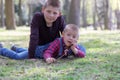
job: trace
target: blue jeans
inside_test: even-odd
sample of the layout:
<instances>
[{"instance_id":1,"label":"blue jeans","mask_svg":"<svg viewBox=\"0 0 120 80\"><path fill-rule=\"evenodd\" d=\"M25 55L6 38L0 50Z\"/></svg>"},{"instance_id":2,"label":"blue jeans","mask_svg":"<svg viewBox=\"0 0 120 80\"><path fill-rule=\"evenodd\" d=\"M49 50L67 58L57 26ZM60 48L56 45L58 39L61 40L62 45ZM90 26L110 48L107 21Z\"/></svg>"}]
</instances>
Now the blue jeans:
<instances>
[{"instance_id":1,"label":"blue jeans","mask_svg":"<svg viewBox=\"0 0 120 80\"><path fill-rule=\"evenodd\" d=\"M23 59L28 59L29 54L28 56L28 50L25 48L19 48L17 46L15 51L5 48L0 48L0 55L11 58L12 59L20 60ZM43 53L45 49L48 49L46 48L50 45L48 44L41 46L37 46L37 48L36 48L34 57L37 58L42 59L43 57Z\"/></svg>"},{"instance_id":2,"label":"blue jeans","mask_svg":"<svg viewBox=\"0 0 120 80\"><path fill-rule=\"evenodd\" d=\"M11 58L12 59L20 60L23 59L27 59L28 57L28 50L25 48L16 48L16 51L11 50L6 48L1 48L0 51L0 55Z\"/></svg>"},{"instance_id":3,"label":"blue jeans","mask_svg":"<svg viewBox=\"0 0 120 80\"><path fill-rule=\"evenodd\" d=\"M43 54L45 50L49 47L49 43L44 45L38 46L36 48L34 57L36 58L43 59Z\"/></svg>"}]
</instances>

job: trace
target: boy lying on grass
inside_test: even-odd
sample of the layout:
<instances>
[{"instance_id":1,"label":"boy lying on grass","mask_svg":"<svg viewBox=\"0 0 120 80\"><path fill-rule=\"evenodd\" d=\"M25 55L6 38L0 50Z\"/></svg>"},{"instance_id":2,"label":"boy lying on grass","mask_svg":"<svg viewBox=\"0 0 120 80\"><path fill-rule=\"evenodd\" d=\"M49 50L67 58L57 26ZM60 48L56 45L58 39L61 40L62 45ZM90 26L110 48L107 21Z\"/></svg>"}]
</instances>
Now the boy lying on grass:
<instances>
[{"instance_id":1,"label":"boy lying on grass","mask_svg":"<svg viewBox=\"0 0 120 80\"><path fill-rule=\"evenodd\" d=\"M63 32L62 33L62 37L60 38L58 38L51 43L50 45L45 51L43 56L46 62L48 63L52 63L56 61L56 58L62 57L66 57L71 54L72 54L76 57L80 57L81 58L85 57L86 51L84 47L80 45L77 44L77 41L79 37L79 30L78 26L77 26L73 24L68 24L65 28Z\"/></svg>"}]
</instances>

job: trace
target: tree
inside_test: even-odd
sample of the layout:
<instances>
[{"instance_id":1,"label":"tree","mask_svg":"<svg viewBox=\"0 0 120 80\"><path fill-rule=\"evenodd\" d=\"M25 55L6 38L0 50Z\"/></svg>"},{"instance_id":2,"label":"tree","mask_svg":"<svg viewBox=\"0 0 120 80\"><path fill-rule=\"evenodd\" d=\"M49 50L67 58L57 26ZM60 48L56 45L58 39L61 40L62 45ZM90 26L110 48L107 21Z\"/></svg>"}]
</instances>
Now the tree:
<instances>
[{"instance_id":1,"label":"tree","mask_svg":"<svg viewBox=\"0 0 120 80\"><path fill-rule=\"evenodd\" d=\"M42 7L42 6L45 2L45 0L35 0L37 1L32 0L28 0L28 4L27 2L29 10L29 12L28 17L29 15L29 22L28 23L30 24L34 13L40 11L41 11Z\"/></svg>"},{"instance_id":2,"label":"tree","mask_svg":"<svg viewBox=\"0 0 120 80\"><path fill-rule=\"evenodd\" d=\"M87 27L88 23L87 22L87 10L86 7L87 9L86 4L87 1L86 0L82 0L82 25L83 27Z\"/></svg>"},{"instance_id":3,"label":"tree","mask_svg":"<svg viewBox=\"0 0 120 80\"><path fill-rule=\"evenodd\" d=\"M14 11L14 4L13 0L5 0L5 9L6 23L6 29L9 30L13 29L13 30L17 28L15 28L15 24Z\"/></svg>"},{"instance_id":4,"label":"tree","mask_svg":"<svg viewBox=\"0 0 120 80\"><path fill-rule=\"evenodd\" d=\"M120 10L115 9L117 10L115 10L115 14L117 21L117 29L120 29Z\"/></svg>"},{"instance_id":5,"label":"tree","mask_svg":"<svg viewBox=\"0 0 120 80\"><path fill-rule=\"evenodd\" d=\"M109 18L108 14L109 10L109 0L96 0L97 2L97 11L98 21L100 25L101 29L103 29L102 26L103 23L104 25L104 29L109 29Z\"/></svg>"},{"instance_id":6,"label":"tree","mask_svg":"<svg viewBox=\"0 0 120 80\"><path fill-rule=\"evenodd\" d=\"M0 19L1 23L1 26L4 27L4 7L3 0L1 0L0 8L1 20Z\"/></svg>"},{"instance_id":7,"label":"tree","mask_svg":"<svg viewBox=\"0 0 120 80\"><path fill-rule=\"evenodd\" d=\"M109 0L103 0L104 13L104 24L105 28L103 29L109 29L109 19L108 15L109 5Z\"/></svg>"},{"instance_id":8,"label":"tree","mask_svg":"<svg viewBox=\"0 0 120 80\"><path fill-rule=\"evenodd\" d=\"M96 3L97 5L96 0L94 0L93 5L93 26L94 30L97 30L96 21L96 14L97 8L96 10L97 6Z\"/></svg>"},{"instance_id":9,"label":"tree","mask_svg":"<svg viewBox=\"0 0 120 80\"><path fill-rule=\"evenodd\" d=\"M21 26L22 24L22 2L23 1L19 0L19 6L18 4L19 8L18 14L19 18L19 24L17 24Z\"/></svg>"},{"instance_id":10,"label":"tree","mask_svg":"<svg viewBox=\"0 0 120 80\"><path fill-rule=\"evenodd\" d=\"M71 0L70 8L68 16L68 23L72 23L77 25L80 26L80 4L81 0Z\"/></svg>"},{"instance_id":11,"label":"tree","mask_svg":"<svg viewBox=\"0 0 120 80\"><path fill-rule=\"evenodd\" d=\"M117 9L115 11L116 20L117 24L117 29L119 29L120 31L120 14L119 3L120 3L119 0L117 0L117 4L115 5L117 5Z\"/></svg>"},{"instance_id":12,"label":"tree","mask_svg":"<svg viewBox=\"0 0 120 80\"><path fill-rule=\"evenodd\" d=\"M63 10L63 14L67 23L68 19L67 21L68 18L68 15L69 11L68 13L70 5L70 0L64 0Z\"/></svg>"}]
</instances>

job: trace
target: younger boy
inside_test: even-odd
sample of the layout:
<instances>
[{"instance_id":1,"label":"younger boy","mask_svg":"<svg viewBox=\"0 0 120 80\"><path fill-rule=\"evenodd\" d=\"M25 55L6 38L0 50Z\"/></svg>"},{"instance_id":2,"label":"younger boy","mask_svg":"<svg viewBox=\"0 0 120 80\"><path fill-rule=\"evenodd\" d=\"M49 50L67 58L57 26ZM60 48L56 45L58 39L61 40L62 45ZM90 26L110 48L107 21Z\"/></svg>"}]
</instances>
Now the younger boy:
<instances>
[{"instance_id":1,"label":"younger boy","mask_svg":"<svg viewBox=\"0 0 120 80\"><path fill-rule=\"evenodd\" d=\"M58 38L51 43L50 45L45 51L43 56L46 62L48 63L52 63L56 61L56 58L58 58L62 56L62 57L66 57L72 52L75 57L80 57L81 58L85 57L86 51L84 47L79 45L77 45L77 41L79 37L79 29L76 25L72 24L68 24L65 28L63 32L62 33L62 39L61 37L62 42L61 41L60 43L60 38ZM63 48L62 52L60 55L60 51L61 47ZM62 47L61 44L61 42L62 43Z\"/></svg>"}]
</instances>

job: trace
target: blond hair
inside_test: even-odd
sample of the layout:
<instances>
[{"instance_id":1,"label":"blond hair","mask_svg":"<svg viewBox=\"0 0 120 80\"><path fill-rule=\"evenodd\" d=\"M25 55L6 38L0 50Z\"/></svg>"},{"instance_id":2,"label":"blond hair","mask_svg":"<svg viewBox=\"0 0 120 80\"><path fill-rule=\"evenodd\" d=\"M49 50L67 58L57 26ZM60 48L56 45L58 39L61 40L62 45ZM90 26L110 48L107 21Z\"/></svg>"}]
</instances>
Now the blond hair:
<instances>
[{"instance_id":1,"label":"blond hair","mask_svg":"<svg viewBox=\"0 0 120 80\"><path fill-rule=\"evenodd\" d=\"M77 25L73 24L67 24L65 28L64 27L64 31L66 31L70 29L73 29L71 30L75 31L79 32L79 27Z\"/></svg>"}]
</instances>

